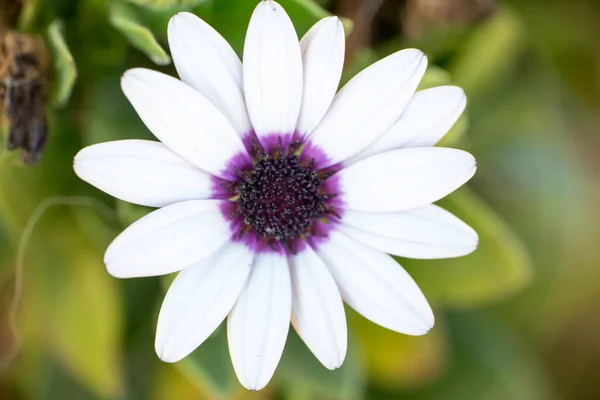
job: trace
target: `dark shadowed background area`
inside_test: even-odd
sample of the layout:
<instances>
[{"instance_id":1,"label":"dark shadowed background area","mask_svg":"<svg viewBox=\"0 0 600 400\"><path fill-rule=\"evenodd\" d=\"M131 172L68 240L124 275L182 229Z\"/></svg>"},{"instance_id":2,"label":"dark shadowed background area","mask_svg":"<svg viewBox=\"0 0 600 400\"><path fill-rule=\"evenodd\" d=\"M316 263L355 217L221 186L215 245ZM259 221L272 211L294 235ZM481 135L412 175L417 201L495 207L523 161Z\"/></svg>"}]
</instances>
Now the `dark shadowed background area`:
<instances>
[{"instance_id":1,"label":"dark shadowed background area","mask_svg":"<svg viewBox=\"0 0 600 400\"><path fill-rule=\"evenodd\" d=\"M186 360L173 365L160 362L154 351L155 323L168 278L118 280L108 275L102 263L104 249L120 230L150 210L116 201L77 179L72 170L72 158L82 146L103 141L128 138L152 138L120 91L119 78L126 69L141 65L174 74L166 40L167 21L177 10L192 10L220 31L240 55L253 0L0 0L0 98L2 102L0 181L0 399L376 399L593 400L600 394L600 39L600 2L591 0L280 0L302 36L315 21L332 13L342 16L348 33L345 80L386 55L406 47L421 48L431 62L422 87L454 84L463 87L468 97L468 109L441 144L466 149L478 158L479 171L469 185L439 202L478 230L481 245L475 253L460 259L427 261L399 260L417 281L436 311L436 327L424 337L409 337L379 328L348 309L349 351L344 367L334 373L323 368L292 332L274 380L262 391L250 394L237 383L229 357L224 326ZM16 72L3 68L18 56L25 61Z\"/></svg>"}]
</instances>

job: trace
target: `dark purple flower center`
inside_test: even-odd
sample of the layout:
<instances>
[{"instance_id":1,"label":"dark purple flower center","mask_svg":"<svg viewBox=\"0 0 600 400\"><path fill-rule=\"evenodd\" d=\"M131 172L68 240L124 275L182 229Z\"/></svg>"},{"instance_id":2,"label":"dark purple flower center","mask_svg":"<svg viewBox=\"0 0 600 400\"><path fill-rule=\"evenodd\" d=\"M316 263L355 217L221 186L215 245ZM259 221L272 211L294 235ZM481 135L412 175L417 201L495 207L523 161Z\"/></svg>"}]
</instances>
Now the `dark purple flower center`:
<instances>
[{"instance_id":1,"label":"dark purple flower center","mask_svg":"<svg viewBox=\"0 0 600 400\"><path fill-rule=\"evenodd\" d=\"M287 155L276 158L270 155L264 154L262 158L255 164L253 170L244 172L242 181L237 187L236 192L239 196L238 203L239 211L243 217L245 224L253 226L260 237L286 241L296 238L309 226L313 220L321 217L325 212L325 195L320 194L321 181L316 171L312 170L311 165L301 165L299 157L295 155Z\"/></svg>"},{"instance_id":2,"label":"dark purple flower center","mask_svg":"<svg viewBox=\"0 0 600 400\"><path fill-rule=\"evenodd\" d=\"M340 217L337 179L332 178L335 169L319 170L315 167L323 156L315 150L301 151L302 142L290 143L289 137L273 135L266 151L254 135L245 140L252 162L240 162L235 157L231 167L232 181L220 183L217 196L228 200L222 208L224 214L231 220L233 237L237 240L243 240L258 251L274 250L295 253L303 248L308 241L314 245L319 238L326 238L327 234Z\"/></svg>"}]
</instances>

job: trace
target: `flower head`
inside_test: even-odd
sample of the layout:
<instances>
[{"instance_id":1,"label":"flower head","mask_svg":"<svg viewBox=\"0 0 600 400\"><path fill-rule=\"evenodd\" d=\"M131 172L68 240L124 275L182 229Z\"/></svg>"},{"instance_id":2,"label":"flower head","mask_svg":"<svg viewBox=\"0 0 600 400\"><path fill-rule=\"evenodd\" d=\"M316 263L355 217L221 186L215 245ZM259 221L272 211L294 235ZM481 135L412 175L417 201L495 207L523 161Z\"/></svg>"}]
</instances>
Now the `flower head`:
<instances>
[{"instance_id":1,"label":"flower head","mask_svg":"<svg viewBox=\"0 0 600 400\"><path fill-rule=\"evenodd\" d=\"M336 94L344 60L344 31L336 17L321 19L299 42L292 24L282 7L272 0L260 1L251 18L244 47L243 65L226 41L206 23L188 12L173 16L169 26L169 44L180 80L151 70L133 69L124 74L121 88L147 127L161 141L127 140L98 144L85 148L75 157L75 172L84 180L119 199L159 209L131 225L109 246L104 259L110 274L123 278L160 275L181 271L168 291L159 315L155 347L160 359L174 363L195 350L226 317L229 346L234 368L242 385L257 390L269 383L283 351L290 323L324 367L335 369L343 363L347 346L347 328L342 300L378 325L410 335L424 335L435 323L430 306L413 280L389 254L417 258L459 257L476 249L477 234L450 213L432 204L471 179L476 167L474 158L464 151L433 147L461 115L466 102L462 89L442 86L414 93L426 69L426 58L418 49L398 51L361 72Z\"/></svg>"}]
</instances>

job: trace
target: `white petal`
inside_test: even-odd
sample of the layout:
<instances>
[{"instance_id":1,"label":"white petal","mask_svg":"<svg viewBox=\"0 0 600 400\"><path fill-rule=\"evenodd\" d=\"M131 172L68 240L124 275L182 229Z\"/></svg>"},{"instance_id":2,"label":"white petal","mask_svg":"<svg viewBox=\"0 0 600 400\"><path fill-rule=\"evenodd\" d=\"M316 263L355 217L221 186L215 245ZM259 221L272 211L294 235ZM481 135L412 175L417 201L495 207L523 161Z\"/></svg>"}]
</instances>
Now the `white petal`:
<instances>
[{"instance_id":1,"label":"white petal","mask_svg":"<svg viewBox=\"0 0 600 400\"><path fill-rule=\"evenodd\" d=\"M255 131L259 138L269 134L279 134L294 133L300 109L302 94L302 60L298 39L290 18L279 4L271 0L263 0L257 5L251 18L246 37L243 58L243 77L245 96L248 112Z\"/></svg>"},{"instance_id":2,"label":"white petal","mask_svg":"<svg viewBox=\"0 0 600 400\"><path fill-rule=\"evenodd\" d=\"M470 253L476 249L478 242L478 237L475 231L451 213L435 205L429 205L418 209L392 213L365 213L346 210L343 216L341 231L356 240L382 252L409 258L430 259L448 258L463 256Z\"/></svg>"},{"instance_id":3,"label":"white petal","mask_svg":"<svg viewBox=\"0 0 600 400\"><path fill-rule=\"evenodd\" d=\"M208 100L193 88L170 76L154 71L139 68L127 71L121 79L122 89L142 120L154 135L173 151L186 160L212 174L225 178L231 178L225 171L227 163L237 154L246 152L242 142L223 114Z\"/></svg>"},{"instance_id":4,"label":"white petal","mask_svg":"<svg viewBox=\"0 0 600 400\"><path fill-rule=\"evenodd\" d=\"M178 202L196 199L207 199L212 195L210 175L182 159L161 143L144 140L124 140L102 143L86 147L77 154L74 160L74 170L80 178L112 196L125 201L151 207L161 207Z\"/></svg>"},{"instance_id":5,"label":"white petal","mask_svg":"<svg viewBox=\"0 0 600 400\"><path fill-rule=\"evenodd\" d=\"M208 24L201 19L190 13L182 12L171 18L168 29L169 45L177 71L182 81L188 84L197 90L215 105L228 119L236 131L240 136L252 130L247 113L243 94L242 77L242 65L240 59L224 38Z\"/></svg>"},{"instance_id":6,"label":"white petal","mask_svg":"<svg viewBox=\"0 0 600 400\"><path fill-rule=\"evenodd\" d=\"M476 162L472 155L464 151L454 149L436 148L414 148L395 150L379 154L360 161L340 171L341 190L346 207L353 210L367 212L390 212L408 210L430 204L446 196L467 182L475 174Z\"/></svg>"},{"instance_id":7,"label":"white petal","mask_svg":"<svg viewBox=\"0 0 600 400\"><path fill-rule=\"evenodd\" d=\"M315 24L306 34L300 42L302 52L304 85L303 92L302 105L297 125L297 131L303 135L310 133L321 120L327 111L336 93L341 76L344 62L345 40L343 25L337 17L327 17Z\"/></svg>"},{"instance_id":8,"label":"white petal","mask_svg":"<svg viewBox=\"0 0 600 400\"><path fill-rule=\"evenodd\" d=\"M348 165L371 155L395 149L413 147L430 147L435 145L450 129L456 122L465 109L466 103L466 96L461 88L450 86L443 86L416 92L404 113L389 130L375 143L345 163Z\"/></svg>"},{"instance_id":9,"label":"white petal","mask_svg":"<svg viewBox=\"0 0 600 400\"><path fill-rule=\"evenodd\" d=\"M298 334L321 363L328 369L335 369L341 366L345 358L347 347L347 330L345 314L341 297L334 280L323 262L309 246L307 248L290 259L290 270L292 282L292 323Z\"/></svg>"},{"instance_id":10,"label":"white petal","mask_svg":"<svg viewBox=\"0 0 600 400\"><path fill-rule=\"evenodd\" d=\"M383 135L401 115L417 87L426 69L427 60L421 51L409 49L393 54L375 63L357 75L339 91L326 115L310 136L310 140L313 145L321 148L329 158L329 161L319 167L325 167L342 161L358 153L373 143Z\"/></svg>"},{"instance_id":11,"label":"white petal","mask_svg":"<svg viewBox=\"0 0 600 400\"><path fill-rule=\"evenodd\" d=\"M180 272L169 289L162 305L159 315L155 345L157 353L162 360L168 362L176 362L185 357L203 343L225 318L237 300L247 280L252 264L253 254L245 245L231 242L222 247L201 263Z\"/></svg>"},{"instance_id":12,"label":"white petal","mask_svg":"<svg viewBox=\"0 0 600 400\"><path fill-rule=\"evenodd\" d=\"M219 208L221 201L215 200L196 200L173 204L155 211L135 222L119 235L110 245L105 254L104 262L109 273L115 277L126 278L162 275L178 271L200 262L222 246L230 237L230 228L228 222L223 217Z\"/></svg>"},{"instance_id":13,"label":"white petal","mask_svg":"<svg viewBox=\"0 0 600 400\"><path fill-rule=\"evenodd\" d=\"M386 328L410 335L422 335L434 326L434 315L426 299L416 284L405 270L388 255L372 249L349 238L340 232L335 231L330 234L330 240L319 247L319 255L325 262L337 284L344 301L357 311L368 319Z\"/></svg>"},{"instance_id":14,"label":"white petal","mask_svg":"<svg viewBox=\"0 0 600 400\"><path fill-rule=\"evenodd\" d=\"M289 328L291 312L291 288L289 271L286 258L278 254L270 253L261 253L256 256L248 282L229 316L227 329L230 354L236 375L243 386L251 390L258 390L263 388L270 380L282 355Z\"/></svg>"}]
</instances>

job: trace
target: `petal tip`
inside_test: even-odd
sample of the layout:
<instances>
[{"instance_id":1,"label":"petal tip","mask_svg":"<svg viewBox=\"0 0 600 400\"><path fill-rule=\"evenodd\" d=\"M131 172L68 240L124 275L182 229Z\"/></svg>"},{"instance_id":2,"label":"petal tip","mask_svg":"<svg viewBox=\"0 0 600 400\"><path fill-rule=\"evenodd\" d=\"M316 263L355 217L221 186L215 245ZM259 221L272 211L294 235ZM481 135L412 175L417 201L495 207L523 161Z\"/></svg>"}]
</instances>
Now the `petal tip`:
<instances>
[{"instance_id":1,"label":"petal tip","mask_svg":"<svg viewBox=\"0 0 600 400\"><path fill-rule=\"evenodd\" d=\"M173 15L170 19L168 25L168 29L169 33L173 33L171 31L174 27L174 25L177 21L182 22L187 21L185 22L190 22L201 19L192 13L184 11L180 11Z\"/></svg>"},{"instance_id":2,"label":"petal tip","mask_svg":"<svg viewBox=\"0 0 600 400\"><path fill-rule=\"evenodd\" d=\"M469 227L470 229L469 234L470 232L470 239L472 240L468 247L467 252L463 255L465 256L470 254L477 250L477 249L479 245L479 236L476 231Z\"/></svg>"},{"instance_id":3,"label":"petal tip","mask_svg":"<svg viewBox=\"0 0 600 400\"><path fill-rule=\"evenodd\" d=\"M134 79L138 79L140 78L140 74L143 69L144 68L133 68L125 71L122 75L120 81L121 87L124 92L128 89L128 87L132 82Z\"/></svg>"},{"instance_id":4,"label":"petal tip","mask_svg":"<svg viewBox=\"0 0 600 400\"><path fill-rule=\"evenodd\" d=\"M415 321L415 331L410 334L417 336L421 336L427 334L430 330L434 328L435 322L435 316L431 307L427 301L424 296L420 307L420 311L416 314L417 318Z\"/></svg>"},{"instance_id":5,"label":"petal tip","mask_svg":"<svg viewBox=\"0 0 600 400\"><path fill-rule=\"evenodd\" d=\"M254 379L243 379L242 377L238 377L239 380L242 386L244 386L247 390L252 391L258 391L262 389L267 386L269 380L264 381L266 380L262 379L262 381L259 373L258 376ZM253 378L251 377L245 377L248 378Z\"/></svg>"},{"instance_id":6,"label":"petal tip","mask_svg":"<svg viewBox=\"0 0 600 400\"><path fill-rule=\"evenodd\" d=\"M332 363L324 364L323 363L324 367L331 371L339 369L343 364L344 360L344 357L340 357Z\"/></svg>"},{"instance_id":7,"label":"petal tip","mask_svg":"<svg viewBox=\"0 0 600 400\"><path fill-rule=\"evenodd\" d=\"M426 318L426 328L424 333L426 333L433 329L435 325L435 316L432 309L430 308L429 307L429 312Z\"/></svg>"},{"instance_id":8,"label":"petal tip","mask_svg":"<svg viewBox=\"0 0 600 400\"><path fill-rule=\"evenodd\" d=\"M398 61L400 68L410 68L413 70L413 74L422 75L426 69L428 64L428 59L426 55L420 50L415 48L409 48L398 51L389 57L396 56Z\"/></svg>"},{"instance_id":9,"label":"petal tip","mask_svg":"<svg viewBox=\"0 0 600 400\"><path fill-rule=\"evenodd\" d=\"M121 268L117 267L113 261L113 250L112 248L114 241L110 244L105 252L103 261L106 269L109 274L114 277L120 279L129 278L128 274L124 274Z\"/></svg>"},{"instance_id":10,"label":"petal tip","mask_svg":"<svg viewBox=\"0 0 600 400\"><path fill-rule=\"evenodd\" d=\"M262 0L256 7L257 11L260 7L261 11L263 9L269 10L276 11L281 8L282 8L278 3L272 0Z\"/></svg>"},{"instance_id":11,"label":"petal tip","mask_svg":"<svg viewBox=\"0 0 600 400\"><path fill-rule=\"evenodd\" d=\"M161 332L160 327L161 327L160 320L160 313L159 316L159 322L157 326L157 331L155 339L155 351L160 360L166 363L174 363L179 361L185 357L185 355L178 354L177 347L169 346L169 340L165 336L164 328Z\"/></svg>"},{"instance_id":12,"label":"petal tip","mask_svg":"<svg viewBox=\"0 0 600 400\"><path fill-rule=\"evenodd\" d=\"M105 267L107 272L113 277L119 279L124 279L129 277L124 275L118 272L118 269L115 269L114 266L110 265L105 258Z\"/></svg>"},{"instance_id":13,"label":"petal tip","mask_svg":"<svg viewBox=\"0 0 600 400\"><path fill-rule=\"evenodd\" d=\"M407 334L411 336L421 336L425 335L431 331L434 327L435 323L433 313L431 315L426 317L423 321L423 325L419 327L414 329L415 330L409 333L405 332L405 334Z\"/></svg>"},{"instance_id":14,"label":"petal tip","mask_svg":"<svg viewBox=\"0 0 600 400\"><path fill-rule=\"evenodd\" d=\"M342 28L343 30L343 25L341 21L337 16L333 15L332 16L326 17L324 19L326 24L330 24L338 26Z\"/></svg>"},{"instance_id":15,"label":"petal tip","mask_svg":"<svg viewBox=\"0 0 600 400\"><path fill-rule=\"evenodd\" d=\"M396 54L403 54L401 55L406 56L410 55L411 56L415 59L420 59L427 58L425 54L420 50L415 48L409 48L401 50Z\"/></svg>"},{"instance_id":16,"label":"petal tip","mask_svg":"<svg viewBox=\"0 0 600 400\"><path fill-rule=\"evenodd\" d=\"M439 95L445 92L446 95L451 97L454 101L458 102L464 99L466 99L466 95L465 91L461 87L452 85L444 85L440 86L430 88L422 90L424 91L438 91Z\"/></svg>"},{"instance_id":17,"label":"petal tip","mask_svg":"<svg viewBox=\"0 0 600 400\"><path fill-rule=\"evenodd\" d=\"M124 78L132 77L130 76L135 75L140 68L133 68L129 69L122 73L121 80L126 79Z\"/></svg>"},{"instance_id":18,"label":"petal tip","mask_svg":"<svg viewBox=\"0 0 600 400\"><path fill-rule=\"evenodd\" d=\"M143 75L156 74L160 74L160 72L156 71L146 68L138 67L134 67L136 68L131 68L125 71L122 75L121 80L126 79L124 78L130 79L134 78L142 80L143 76Z\"/></svg>"},{"instance_id":19,"label":"petal tip","mask_svg":"<svg viewBox=\"0 0 600 400\"><path fill-rule=\"evenodd\" d=\"M169 353L161 346L155 345L155 350L160 360L166 363L174 363L179 361L183 358L181 357L176 357L174 353Z\"/></svg>"},{"instance_id":20,"label":"petal tip","mask_svg":"<svg viewBox=\"0 0 600 400\"><path fill-rule=\"evenodd\" d=\"M475 173L478 167L477 161L474 156L470 156L472 157L472 164L470 168L471 171L472 169L473 174Z\"/></svg>"},{"instance_id":21,"label":"petal tip","mask_svg":"<svg viewBox=\"0 0 600 400\"><path fill-rule=\"evenodd\" d=\"M88 147L86 147L81 149L77 152L73 158L73 167L76 174L81 178L79 175L78 169L79 169L83 160L86 155Z\"/></svg>"},{"instance_id":22,"label":"petal tip","mask_svg":"<svg viewBox=\"0 0 600 400\"><path fill-rule=\"evenodd\" d=\"M335 33L340 41L341 40L345 39L345 32L344 27L340 19L336 16L330 16L332 17L328 17L328 19L325 24L329 24L333 26L334 26L335 32ZM342 39L339 39L340 35Z\"/></svg>"}]
</instances>

